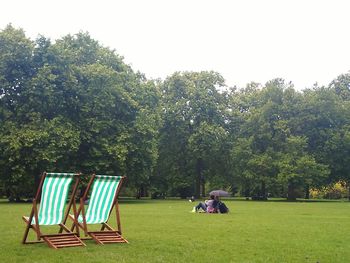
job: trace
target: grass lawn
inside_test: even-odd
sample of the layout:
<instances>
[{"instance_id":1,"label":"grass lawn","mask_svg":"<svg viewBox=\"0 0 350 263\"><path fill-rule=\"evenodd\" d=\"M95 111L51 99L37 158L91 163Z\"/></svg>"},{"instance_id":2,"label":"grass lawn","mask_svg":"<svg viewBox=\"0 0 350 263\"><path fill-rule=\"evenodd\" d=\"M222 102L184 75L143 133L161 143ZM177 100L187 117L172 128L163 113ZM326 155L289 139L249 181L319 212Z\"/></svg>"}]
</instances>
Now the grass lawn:
<instances>
[{"instance_id":1,"label":"grass lawn","mask_svg":"<svg viewBox=\"0 0 350 263\"><path fill-rule=\"evenodd\" d=\"M161 200L157 201L145 200L125 200L120 203L122 225L124 237L129 240L130 244L115 244L99 246L91 241L86 241L87 247L69 248L58 250L50 249L46 244L24 245L20 244L25 226L21 219L21 215L29 215L31 204L10 204L6 202L0 202L0 242L1 262L139 262L296 262L350 262L350 202L263 202L230 200L225 202L232 211L228 214L194 214L189 212L194 204L181 200Z\"/></svg>"}]
</instances>

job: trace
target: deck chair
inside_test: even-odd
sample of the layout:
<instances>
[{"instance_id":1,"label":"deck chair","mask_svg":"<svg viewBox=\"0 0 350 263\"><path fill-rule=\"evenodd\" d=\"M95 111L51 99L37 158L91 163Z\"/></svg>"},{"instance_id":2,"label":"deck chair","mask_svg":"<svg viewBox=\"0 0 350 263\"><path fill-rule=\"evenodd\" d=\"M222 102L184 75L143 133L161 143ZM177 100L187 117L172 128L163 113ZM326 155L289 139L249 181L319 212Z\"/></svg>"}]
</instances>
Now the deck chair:
<instances>
[{"instance_id":1,"label":"deck chair","mask_svg":"<svg viewBox=\"0 0 350 263\"><path fill-rule=\"evenodd\" d=\"M22 244L28 244L46 242L48 246L55 249L67 247L82 246L86 246L79 237L79 231L77 228L77 233L74 233L65 225L71 208L73 205L74 214L77 213L75 201L75 196L79 182L79 178L80 174L68 173L48 173L44 172L42 175L29 217L23 216L22 218L26 224L26 228L22 242ZM40 227L43 226L49 226L51 225L57 225L60 227L57 234L42 234ZM37 241L27 241L28 234L30 229L33 229L37 237ZM75 181L68 204L67 208L65 209L67 198L73 181ZM40 207L38 212L37 206L40 202ZM77 224L76 219L72 224ZM62 233L64 229L66 233Z\"/></svg>"},{"instance_id":2,"label":"deck chair","mask_svg":"<svg viewBox=\"0 0 350 263\"><path fill-rule=\"evenodd\" d=\"M126 239L122 237L122 233L120 219L118 197L122 184L126 177L120 176L97 175L93 174L88 184L84 194L80 201L80 206L77 213L79 215L78 220L78 227L84 231L85 237L81 239L93 239L97 244L118 243L129 243ZM117 230L113 229L108 223L114 205L116 213ZM89 231L87 226L91 224L101 224L101 228L100 231ZM84 205L87 201L88 195L92 186L92 189L88 203L89 202L86 212ZM75 227L74 223L70 231L73 231ZM74 214L69 216L74 220Z\"/></svg>"}]
</instances>

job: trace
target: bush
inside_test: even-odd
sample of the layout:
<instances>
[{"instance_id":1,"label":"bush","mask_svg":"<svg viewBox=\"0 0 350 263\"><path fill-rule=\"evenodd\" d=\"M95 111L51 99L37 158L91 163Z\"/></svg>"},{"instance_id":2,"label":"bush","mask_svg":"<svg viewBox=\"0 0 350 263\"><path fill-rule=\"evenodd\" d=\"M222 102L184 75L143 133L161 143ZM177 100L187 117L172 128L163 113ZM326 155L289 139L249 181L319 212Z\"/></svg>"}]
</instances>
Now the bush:
<instances>
[{"instance_id":1,"label":"bush","mask_svg":"<svg viewBox=\"0 0 350 263\"><path fill-rule=\"evenodd\" d=\"M323 188L319 189L311 189L310 192L310 198L315 198L321 199L319 198L330 199L336 199L347 198L348 196L348 191L345 183L340 181L340 182L335 183Z\"/></svg>"}]
</instances>

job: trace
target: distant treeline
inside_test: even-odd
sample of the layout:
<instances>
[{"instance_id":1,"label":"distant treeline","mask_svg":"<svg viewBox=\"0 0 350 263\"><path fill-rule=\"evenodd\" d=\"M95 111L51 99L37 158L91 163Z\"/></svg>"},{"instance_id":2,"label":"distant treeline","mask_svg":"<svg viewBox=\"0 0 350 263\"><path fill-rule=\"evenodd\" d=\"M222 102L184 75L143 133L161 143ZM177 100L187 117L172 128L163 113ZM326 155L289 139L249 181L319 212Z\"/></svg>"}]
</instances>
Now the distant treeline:
<instances>
[{"instance_id":1,"label":"distant treeline","mask_svg":"<svg viewBox=\"0 0 350 263\"><path fill-rule=\"evenodd\" d=\"M37 185L39 176L43 171L92 173L124 175L128 177L127 194L156 197L173 196L185 197L207 195L209 190L222 188L238 195L264 199L269 196L281 196L292 200L298 197L308 197L310 189L318 189L336 183L350 187L350 74L340 75L326 87L315 86L299 92L292 84L280 79L271 80L264 85L250 83L244 89L227 88L222 76L215 72L177 72L163 80L148 80L142 73L133 71L115 51L101 45L86 33L66 36L53 42L41 35L34 41L26 37L24 31L8 25L0 34L0 192L13 200L31 197Z\"/></svg>"}]
</instances>

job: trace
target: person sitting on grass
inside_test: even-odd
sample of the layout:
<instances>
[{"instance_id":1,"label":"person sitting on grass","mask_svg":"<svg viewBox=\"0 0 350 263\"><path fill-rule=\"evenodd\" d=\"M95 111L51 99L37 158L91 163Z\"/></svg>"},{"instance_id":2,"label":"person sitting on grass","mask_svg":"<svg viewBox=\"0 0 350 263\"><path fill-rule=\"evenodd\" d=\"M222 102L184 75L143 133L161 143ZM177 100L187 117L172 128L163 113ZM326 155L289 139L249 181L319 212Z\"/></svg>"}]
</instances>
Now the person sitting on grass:
<instances>
[{"instance_id":1,"label":"person sitting on grass","mask_svg":"<svg viewBox=\"0 0 350 263\"><path fill-rule=\"evenodd\" d=\"M219 206L221 202L219 198L219 196L215 196L214 199L213 203L212 204L212 208L207 209L207 212L210 213L218 213L219 209Z\"/></svg>"},{"instance_id":2,"label":"person sitting on grass","mask_svg":"<svg viewBox=\"0 0 350 263\"><path fill-rule=\"evenodd\" d=\"M204 212L212 213L215 209L214 205L215 197L214 195L211 195L209 200L205 200L205 202L201 202L196 206L192 208L194 209L190 212L199 212L201 208Z\"/></svg>"}]
</instances>

